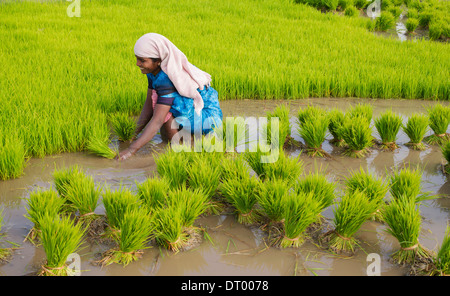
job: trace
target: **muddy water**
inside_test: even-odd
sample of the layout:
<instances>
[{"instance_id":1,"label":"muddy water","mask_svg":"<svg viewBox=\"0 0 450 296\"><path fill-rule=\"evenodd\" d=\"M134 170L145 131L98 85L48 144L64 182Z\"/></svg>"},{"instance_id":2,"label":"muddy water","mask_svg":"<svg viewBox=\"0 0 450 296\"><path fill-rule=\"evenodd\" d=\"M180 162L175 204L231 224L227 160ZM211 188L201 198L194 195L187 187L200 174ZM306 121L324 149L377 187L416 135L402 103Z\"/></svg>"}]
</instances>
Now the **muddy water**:
<instances>
[{"instance_id":1,"label":"muddy water","mask_svg":"<svg viewBox=\"0 0 450 296\"><path fill-rule=\"evenodd\" d=\"M368 253L376 253L381 256L381 275L405 275L409 269L389 263L389 255L400 247L396 240L385 232L386 226L377 222L367 221L355 236L361 241L361 249L352 257L336 256L320 248L312 242L307 242L299 249L288 249L268 248L264 241L265 233L256 227L247 227L237 224L232 215L201 217L196 223L206 228L213 241L205 240L197 247L177 254L153 247L145 251L142 258L124 268L120 265L112 265L101 268L92 264L99 253L108 249L105 245L84 243L83 248L79 253L82 259L82 275L285 275L366 275ZM113 188L123 184L135 189L135 182L141 182L155 173L156 169L152 153L161 151L165 145L157 135L154 140L143 148L135 157L124 162L103 159L84 153L63 154L30 160L23 176L18 179L0 182L0 204L4 209L6 239L20 245L8 263L0 265L0 275L24 275L36 273L45 256L42 248L22 241L33 225L25 218L25 201L30 191L40 187L48 188L52 186L52 173L54 169L78 164L100 184L105 184ZM428 147L427 151L419 152L410 150L402 144L408 142L407 136L400 132L398 142L401 148L393 152L382 152L374 150L365 159L353 159L343 156L326 141L323 146L333 159L314 159L301 154L306 172L322 166L330 179L341 185L350 170L363 168L383 176L393 168L409 163L422 165L424 171L422 184L424 191L444 196L439 199L425 202L421 207L423 219L420 242L429 249L436 250L442 241L450 215L450 180L441 172L441 163L445 162L437 147ZM298 110L310 104L318 105L327 109L336 107L344 110L358 102L371 103L374 107L374 117L389 108L403 115L405 119L414 112L425 112L425 107L435 104L429 101L349 99L310 99L291 101L255 101L249 100L220 102L225 116L260 117L280 104L290 104L293 128L291 133L295 139L302 141L296 130L295 116ZM331 221L333 214L331 207L324 212L324 217ZM298 155L301 151L294 149L288 151L292 155ZM96 212L104 213L103 207L99 206Z\"/></svg>"}]
</instances>

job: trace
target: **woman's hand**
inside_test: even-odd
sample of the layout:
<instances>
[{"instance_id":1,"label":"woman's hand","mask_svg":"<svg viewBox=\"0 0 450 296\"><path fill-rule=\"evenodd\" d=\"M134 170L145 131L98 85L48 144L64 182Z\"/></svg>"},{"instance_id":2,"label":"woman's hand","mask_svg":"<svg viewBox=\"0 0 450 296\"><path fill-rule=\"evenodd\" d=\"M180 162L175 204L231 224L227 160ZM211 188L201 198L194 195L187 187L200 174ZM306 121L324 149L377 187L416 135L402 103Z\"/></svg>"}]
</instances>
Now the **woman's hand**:
<instances>
[{"instance_id":1,"label":"woman's hand","mask_svg":"<svg viewBox=\"0 0 450 296\"><path fill-rule=\"evenodd\" d=\"M135 153L134 149L128 148L120 152L118 156L115 158L118 160L125 160L129 158L135 154Z\"/></svg>"}]
</instances>

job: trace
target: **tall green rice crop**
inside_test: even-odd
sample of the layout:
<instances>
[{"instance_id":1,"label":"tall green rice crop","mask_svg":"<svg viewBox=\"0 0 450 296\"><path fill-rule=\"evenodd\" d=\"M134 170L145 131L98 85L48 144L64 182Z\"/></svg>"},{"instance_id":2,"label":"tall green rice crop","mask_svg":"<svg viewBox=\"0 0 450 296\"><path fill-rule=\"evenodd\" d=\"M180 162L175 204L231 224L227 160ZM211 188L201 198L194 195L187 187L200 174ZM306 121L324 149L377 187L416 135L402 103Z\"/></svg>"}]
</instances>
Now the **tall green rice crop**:
<instances>
[{"instance_id":1,"label":"tall green rice crop","mask_svg":"<svg viewBox=\"0 0 450 296\"><path fill-rule=\"evenodd\" d=\"M311 192L307 194L305 193L289 195L286 200L285 204L284 219L284 235L280 242L280 247L298 247L302 245L304 241L303 233L309 225L316 221L322 209L321 205L316 200L313 193Z\"/></svg>"},{"instance_id":2,"label":"tall green rice crop","mask_svg":"<svg viewBox=\"0 0 450 296\"><path fill-rule=\"evenodd\" d=\"M257 195L257 201L262 210L263 215L268 218L270 222L275 222L273 223L281 222L284 217L283 215L286 201L289 194L290 184L286 181L282 179L274 179L272 180L268 180L262 183Z\"/></svg>"},{"instance_id":3,"label":"tall green rice crop","mask_svg":"<svg viewBox=\"0 0 450 296\"><path fill-rule=\"evenodd\" d=\"M345 183L347 192L352 193L358 191L364 194L369 200L377 205L376 212L372 213L374 219L378 219L381 217L380 213L384 205L384 199L389 189L388 183L381 178L369 173L361 168L360 171L356 171L352 172L350 176L346 178Z\"/></svg>"},{"instance_id":4,"label":"tall green rice crop","mask_svg":"<svg viewBox=\"0 0 450 296\"><path fill-rule=\"evenodd\" d=\"M444 238L436 256L433 259L435 269L432 273L432 274L441 275L449 275L450 273L450 227L448 224L447 226Z\"/></svg>"},{"instance_id":5,"label":"tall green rice crop","mask_svg":"<svg viewBox=\"0 0 450 296\"><path fill-rule=\"evenodd\" d=\"M447 162L444 166L444 169L447 174L450 174L450 140L448 141L446 141L441 147L441 151L443 156Z\"/></svg>"},{"instance_id":6,"label":"tall green rice crop","mask_svg":"<svg viewBox=\"0 0 450 296\"><path fill-rule=\"evenodd\" d=\"M299 179L292 189L298 194L302 193L307 194L312 193L314 198L318 203L322 211L333 204L335 197L336 183L328 181L325 175L319 171L311 172Z\"/></svg>"},{"instance_id":7,"label":"tall green rice crop","mask_svg":"<svg viewBox=\"0 0 450 296\"><path fill-rule=\"evenodd\" d=\"M354 235L360 228L365 221L376 211L378 205L374 202L370 201L365 194L359 191L355 191L353 192L347 192L341 199L337 207L333 211L334 215L333 222L335 228L329 235L329 245L331 249L339 253L340 252L353 253L357 244L357 241Z\"/></svg>"},{"instance_id":8,"label":"tall green rice crop","mask_svg":"<svg viewBox=\"0 0 450 296\"><path fill-rule=\"evenodd\" d=\"M418 239L419 237L421 225L421 218L418 205L408 196L403 195L391 201L391 203L383 210L383 219L388 226L387 232L396 238L400 245L400 249L391 255L394 260L399 264L413 264L417 259L426 258L430 256L428 251L421 246Z\"/></svg>"},{"instance_id":9,"label":"tall green rice crop","mask_svg":"<svg viewBox=\"0 0 450 296\"><path fill-rule=\"evenodd\" d=\"M450 123L450 107L444 106L439 103L432 107L428 108L429 124L430 127L434 133L434 134L430 136L425 139L428 143L433 144L442 144L446 140L450 139L450 135L446 132Z\"/></svg>"},{"instance_id":10,"label":"tall green rice crop","mask_svg":"<svg viewBox=\"0 0 450 296\"><path fill-rule=\"evenodd\" d=\"M355 117L346 119L342 127L340 132L344 140L347 145L347 147L344 153L349 156L359 158L364 157L368 153L370 148L373 144L373 140L372 131L370 124L366 117L360 116Z\"/></svg>"},{"instance_id":11,"label":"tall green rice crop","mask_svg":"<svg viewBox=\"0 0 450 296\"><path fill-rule=\"evenodd\" d=\"M299 125L298 131L300 135L305 141L307 153L312 156L316 156L323 157L328 155L322 148L322 144L325 140L326 135L328 128L329 120L327 114L318 116L319 115L307 120Z\"/></svg>"},{"instance_id":12,"label":"tall green rice crop","mask_svg":"<svg viewBox=\"0 0 450 296\"><path fill-rule=\"evenodd\" d=\"M140 183L136 183L137 191L137 195L141 201L144 206L146 206L149 211L152 212L165 205L168 192L170 188L169 182L165 178L153 177L151 178L147 178L144 182Z\"/></svg>"},{"instance_id":13,"label":"tall green rice crop","mask_svg":"<svg viewBox=\"0 0 450 296\"><path fill-rule=\"evenodd\" d=\"M257 191L260 185L260 180L252 176L248 176L243 179L231 179L223 180L219 187L220 192L226 199L235 209L238 223L245 224L252 224L257 222L259 215L255 209L255 205L257 202Z\"/></svg>"},{"instance_id":14,"label":"tall green rice crop","mask_svg":"<svg viewBox=\"0 0 450 296\"><path fill-rule=\"evenodd\" d=\"M136 121L125 113L117 113L110 116L110 121L115 134L118 137L119 141L123 141L123 142L131 140L135 135L135 132L137 125Z\"/></svg>"},{"instance_id":15,"label":"tall green rice crop","mask_svg":"<svg viewBox=\"0 0 450 296\"><path fill-rule=\"evenodd\" d=\"M396 114L390 110L388 110L380 115L379 117L374 120L374 124L376 128L381 139L381 144L382 148L392 150L398 148L398 146L395 141L396 141L398 133L403 124L402 123L402 117Z\"/></svg>"},{"instance_id":16,"label":"tall green rice crop","mask_svg":"<svg viewBox=\"0 0 450 296\"><path fill-rule=\"evenodd\" d=\"M425 150L426 148L422 142L428 129L429 120L427 115L421 114L416 113L411 115L408 119L406 126L403 127L403 130L410 140L406 145L416 150Z\"/></svg>"},{"instance_id":17,"label":"tall green rice crop","mask_svg":"<svg viewBox=\"0 0 450 296\"><path fill-rule=\"evenodd\" d=\"M31 241L29 242L35 243L37 238L38 238L38 234L41 230L41 218L45 215L49 215L55 219L63 212L64 206L65 201L55 191L51 190L39 190L37 191L31 192L27 201L27 212L25 216L34 224L33 228L30 231L25 239Z\"/></svg>"},{"instance_id":18,"label":"tall green rice crop","mask_svg":"<svg viewBox=\"0 0 450 296\"><path fill-rule=\"evenodd\" d=\"M24 146L21 140L17 136L9 135L1 133L0 136L0 180L5 180L21 176L26 165L26 151Z\"/></svg>"},{"instance_id":19,"label":"tall green rice crop","mask_svg":"<svg viewBox=\"0 0 450 296\"><path fill-rule=\"evenodd\" d=\"M138 260L142 255L142 250L149 248L148 243L152 237L153 233L154 224L147 208L141 208L131 208L125 212L119 226L120 231L117 237L117 241L118 247L110 250L104 253L101 262L104 265L108 265L113 263L117 263L126 266L132 262Z\"/></svg>"},{"instance_id":20,"label":"tall green rice crop","mask_svg":"<svg viewBox=\"0 0 450 296\"><path fill-rule=\"evenodd\" d=\"M115 238L117 235L120 228L121 222L125 213L130 210L138 208L141 204L141 202L137 196L131 191L125 187L121 187L114 191L110 189L105 189L102 195L103 199L102 200L105 210L108 226L105 236Z\"/></svg>"},{"instance_id":21,"label":"tall green rice crop","mask_svg":"<svg viewBox=\"0 0 450 296\"><path fill-rule=\"evenodd\" d=\"M341 111L337 109L334 109L329 112L329 116L328 114L329 120L328 129L333 138L330 142L331 143L338 147L341 147L345 145L345 141L344 141L340 132L341 132L341 128L345 120L345 114Z\"/></svg>"},{"instance_id":22,"label":"tall green rice crop","mask_svg":"<svg viewBox=\"0 0 450 296\"><path fill-rule=\"evenodd\" d=\"M42 267L40 275L49 276L63 276L70 275L71 272L66 264L69 255L79 250L82 243L82 239L85 231L80 224L76 224L68 217L59 218L47 213L38 220L41 227L40 239L47 258L46 262Z\"/></svg>"}]
</instances>

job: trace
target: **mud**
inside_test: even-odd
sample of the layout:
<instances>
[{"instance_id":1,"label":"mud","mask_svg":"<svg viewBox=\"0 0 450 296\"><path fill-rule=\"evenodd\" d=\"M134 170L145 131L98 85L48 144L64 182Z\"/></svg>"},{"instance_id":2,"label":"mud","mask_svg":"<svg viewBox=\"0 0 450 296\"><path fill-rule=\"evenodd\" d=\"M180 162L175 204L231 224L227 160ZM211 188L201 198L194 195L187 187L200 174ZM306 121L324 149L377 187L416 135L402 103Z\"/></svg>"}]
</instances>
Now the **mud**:
<instances>
[{"instance_id":1,"label":"mud","mask_svg":"<svg viewBox=\"0 0 450 296\"><path fill-rule=\"evenodd\" d=\"M203 238L192 248L183 252L173 253L154 246L144 251L141 259L125 267L114 264L102 268L93 264L100 254L108 249L108 245L97 242L84 243L80 252L82 275L108 276L113 275L263 275L366 275L367 265L367 254L376 253L381 256L381 275L408 275L410 269L390 263L389 256L400 247L396 239L385 232L386 226L376 221L367 221L356 235L361 247L353 256L349 257L334 254L320 247L314 240L320 233L329 230L332 217L332 207L322 213L327 223L323 228L318 227L309 232L311 237L300 249L283 249L267 246L267 233L257 226L245 226L237 224L233 215L226 214L201 217L196 224L206 230L211 240ZM95 179L96 183L116 188L122 184L135 189L135 182L141 182L156 173L156 168L153 153L162 151L165 146L158 135L132 158L123 162L104 159L83 152L54 155L39 159L30 159L24 175L17 179L0 182L0 207L4 208L5 226L2 230L7 235L5 239L19 245L7 262L0 265L0 276L36 274L45 258L43 248L23 241L32 226L31 222L24 217L27 195L38 187L48 188L52 187L52 172L56 169L77 164ZM401 147L394 151L381 151L374 148L366 158L355 159L340 155L341 149L330 145L331 135L322 147L332 158L312 158L302 153L301 158L304 163L305 173L318 167L324 170L330 180L337 182L340 192L344 179L351 170L365 169L383 176L394 168L409 164L422 166L424 172L422 182L423 190L435 194L440 194L442 198L424 202L420 209L423 218L420 244L435 252L442 241L450 215L450 178L442 173L444 160L438 146L427 146L426 151L415 151L404 145L409 139L401 131L396 142ZM277 104L290 104L292 129L292 136L296 141L302 142L295 129L297 125L295 119L298 110L312 104L328 109L336 107L345 110L355 103L371 103L374 107L374 117L389 108L403 116L405 121L413 112L426 112L426 107L436 103L430 101L327 98L307 99L309 100L275 101L232 100L220 102L225 116L260 117L273 110ZM302 152L294 146L289 146L288 151L293 157ZM104 214L104 209L101 205L96 209L96 214Z\"/></svg>"}]
</instances>

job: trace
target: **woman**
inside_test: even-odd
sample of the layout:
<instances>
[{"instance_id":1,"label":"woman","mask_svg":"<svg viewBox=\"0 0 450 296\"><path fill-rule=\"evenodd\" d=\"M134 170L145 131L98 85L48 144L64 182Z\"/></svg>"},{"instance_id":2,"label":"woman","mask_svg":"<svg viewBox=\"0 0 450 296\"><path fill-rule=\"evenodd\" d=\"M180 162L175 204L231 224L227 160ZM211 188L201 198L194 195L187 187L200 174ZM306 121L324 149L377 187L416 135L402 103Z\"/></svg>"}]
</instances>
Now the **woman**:
<instances>
[{"instance_id":1,"label":"woman","mask_svg":"<svg viewBox=\"0 0 450 296\"><path fill-rule=\"evenodd\" d=\"M147 93L147 98L137 124L136 135L142 131L141 136L131 143L129 147L119 153L119 159L124 160L132 156L155 136L159 129L161 136L169 141L182 127L186 129L190 128L191 133L209 133L214 126L218 127L222 121L222 112L219 104L217 91L210 86L211 76L188 62L187 58L175 45L162 35L154 33L148 33L139 38L135 45L134 50L138 66L143 74L147 75L149 85Z\"/></svg>"}]
</instances>

